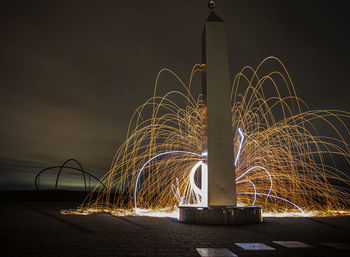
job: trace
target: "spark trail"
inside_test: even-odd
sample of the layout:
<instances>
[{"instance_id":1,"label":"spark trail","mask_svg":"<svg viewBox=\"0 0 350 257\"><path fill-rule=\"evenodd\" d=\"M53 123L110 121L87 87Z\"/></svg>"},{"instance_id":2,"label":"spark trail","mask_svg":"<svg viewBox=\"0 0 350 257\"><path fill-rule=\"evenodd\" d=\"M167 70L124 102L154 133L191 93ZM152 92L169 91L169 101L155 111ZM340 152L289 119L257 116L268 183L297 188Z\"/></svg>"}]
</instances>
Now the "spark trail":
<instances>
[{"instance_id":1,"label":"spark trail","mask_svg":"<svg viewBox=\"0 0 350 257\"><path fill-rule=\"evenodd\" d=\"M237 198L239 205L258 205L263 207L264 212L322 211L324 214L349 209L350 199L349 189L350 177L343 171L338 169L334 160L340 160L350 168L349 144L345 139L349 134L349 129L346 125L350 118L350 113L336 110L309 110L307 106L297 95L289 74L282 62L274 57L268 57L255 69L246 65L234 78L231 94L232 112L232 123L234 131L235 165ZM116 153L110 169L102 180L107 189L98 184L83 204L81 210L86 212L104 210L114 211L122 209L131 210L136 207L155 210L182 205L194 205L203 206L203 191L195 182L195 176L203 166L201 153L202 117L203 103L201 94L197 99L190 93L193 76L201 72L202 66L197 64L193 68L188 84L184 83L175 73L167 69L161 70L156 79L153 97L137 109L130 120L127 138ZM166 73L176 78L182 90L168 92L163 96L157 96L158 78ZM331 137L319 135L318 128L328 128L335 136ZM175 100L180 97L188 104L183 108ZM269 65L279 68L267 73Z\"/></svg>"}]
</instances>

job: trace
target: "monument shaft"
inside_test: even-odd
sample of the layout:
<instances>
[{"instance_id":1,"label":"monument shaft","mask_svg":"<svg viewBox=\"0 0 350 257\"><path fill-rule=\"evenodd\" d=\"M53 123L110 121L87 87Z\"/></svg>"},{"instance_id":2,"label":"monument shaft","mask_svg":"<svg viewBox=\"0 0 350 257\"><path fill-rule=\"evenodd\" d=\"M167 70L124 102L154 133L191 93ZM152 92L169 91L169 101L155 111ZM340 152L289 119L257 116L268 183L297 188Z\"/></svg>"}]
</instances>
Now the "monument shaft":
<instances>
[{"instance_id":1,"label":"monument shaft","mask_svg":"<svg viewBox=\"0 0 350 257\"><path fill-rule=\"evenodd\" d=\"M202 60L205 65L205 69L203 72L203 92L205 105L203 109L203 135L202 143L203 151L202 153L203 157L207 156L206 160L208 167L208 206L236 206L236 196L235 179L234 160L233 137L232 120L230 98L230 88L228 62L227 43L225 25L221 19L212 12L205 24L202 41Z\"/></svg>"},{"instance_id":2,"label":"monument shaft","mask_svg":"<svg viewBox=\"0 0 350 257\"><path fill-rule=\"evenodd\" d=\"M202 42L202 63L204 64L203 75L203 87L204 103L202 115L203 129L202 144L202 165L202 174L201 178L202 182L202 207L190 206L179 206L179 221L187 223L212 224L227 224L231 225L246 224L256 224L262 222L262 207L252 206L236 207L236 193L232 120L230 96L230 89L227 46L225 26L223 20L217 16L214 12L211 12L205 24ZM215 1L209 1L209 9L215 8Z\"/></svg>"}]
</instances>

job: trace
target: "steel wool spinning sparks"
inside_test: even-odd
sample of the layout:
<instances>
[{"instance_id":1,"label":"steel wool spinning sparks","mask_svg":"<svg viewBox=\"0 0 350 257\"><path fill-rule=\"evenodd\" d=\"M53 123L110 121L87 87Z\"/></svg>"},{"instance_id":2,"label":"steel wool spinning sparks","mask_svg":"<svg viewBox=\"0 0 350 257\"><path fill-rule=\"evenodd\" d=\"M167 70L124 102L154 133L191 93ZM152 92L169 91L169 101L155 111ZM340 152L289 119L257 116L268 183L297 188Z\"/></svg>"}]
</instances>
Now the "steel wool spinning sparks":
<instances>
[{"instance_id":1,"label":"steel wool spinning sparks","mask_svg":"<svg viewBox=\"0 0 350 257\"><path fill-rule=\"evenodd\" d=\"M268 57L256 69L246 66L235 76L231 92L232 122L234 133L235 156L234 160L236 179L231 183L236 183L237 199L239 205L260 205L266 213L298 213L305 215L321 213L331 215L348 209L350 202L349 192L350 180L349 176L337 168L334 159L341 159L349 168L350 162L349 146L343 135L349 136L349 130L346 123L350 117L349 113L343 111L309 110L304 102L297 97L291 78L281 61L274 57ZM197 64L193 69L187 86L172 70L164 69L159 72L155 83L154 96L136 110L131 119L126 140L116 153L111 168L102 180L106 188L98 185L83 203L80 211L87 213L106 210L117 215L122 215L120 209L129 210L136 215L145 209L171 211L178 206L192 206L203 207L208 206L206 177L208 168L203 161L208 153L202 151L202 111L204 106L201 94L196 100L190 91L193 77L197 72L201 72L203 67ZM158 78L166 72L177 79L182 88L182 91L172 91L162 96L157 96ZM332 129L336 138L319 136L317 129L321 125ZM269 64L278 65L278 70L266 73ZM181 97L187 104L183 109L177 101ZM269 97L266 92L272 87L275 94Z\"/></svg>"}]
</instances>

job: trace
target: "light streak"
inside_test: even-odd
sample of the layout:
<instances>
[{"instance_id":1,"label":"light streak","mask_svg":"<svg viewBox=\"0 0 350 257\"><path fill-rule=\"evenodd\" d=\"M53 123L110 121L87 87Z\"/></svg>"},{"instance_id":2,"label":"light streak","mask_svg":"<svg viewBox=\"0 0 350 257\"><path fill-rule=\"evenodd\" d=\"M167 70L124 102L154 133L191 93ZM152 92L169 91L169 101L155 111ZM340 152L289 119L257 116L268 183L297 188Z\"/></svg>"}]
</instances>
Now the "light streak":
<instances>
[{"instance_id":1,"label":"light streak","mask_svg":"<svg viewBox=\"0 0 350 257\"><path fill-rule=\"evenodd\" d=\"M192 168L189 177L189 186L188 190L185 190L183 196L180 195L179 187L177 178L177 188L172 183L172 189L175 196L178 201L179 206L191 206L204 207L208 207L208 189L207 184L208 179L207 166L203 161L198 161ZM201 165L201 189L196 185L194 177L197 170ZM192 204L190 204L191 200L190 198L192 195Z\"/></svg>"},{"instance_id":2,"label":"light streak","mask_svg":"<svg viewBox=\"0 0 350 257\"><path fill-rule=\"evenodd\" d=\"M202 195L201 189L197 187L196 183L195 185L194 176L196 171L202 163L202 161L200 161L196 163L191 170L190 175L190 181L189 179L191 189L194 193L194 198L198 200L196 201L197 203Z\"/></svg>"},{"instance_id":3,"label":"light streak","mask_svg":"<svg viewBox=\"0 0 350 257\"><path fill-rule=\"evenodd\" d=\"M202 162L201 169L202 173L201 174L201 193L202 191L201 206L204 207L208 207L208 167L206 163Z\"/></svg>"},{"instance_id":4,"label":"light streak","mask_svg":"<svg viewBox=\"0 0 350 257\"><path fill-rule=\"evenodd\" d=\"M134 206L136 210L137 208L137 188L140 176L144 168L153 160L161 156L169 154L181 153L182 154L188 154L193 155L200 156L199 154L186 151L170 151L162 153L161 153L154 156L147 161L142 167L138 173L135 184L134 191Z\"/></svg>"},{"instance_id":5,"label":"light streak","mask_svg":"<svg viewBox=\"0 0 350 257\"><path fill-rule=\"evenodd\" d=\"M235 183L237 184L249 182L253 187L254 189L254 199L252 205L252 206L256 206L255 205L257 194L257 192L255 184L250 180L242 180L244 181L239 181Z\"/></svg>"},{"instance_id":6,"label":"light streak","mask_svg":"<svg viewBox=\"0 0 350 257\"><path fill-rule=\"evenodd\" d=\"M236 156L235 163L234 165L237 166L237 164L239 157L242 147L244 139L244 135L240 128L238 128L239 136L240 134L240 139L239 148Z\"/></svg>"},{"instance_id":7,"label":"light streak","mask_svg":"<svg viewBox=\"0 0 350 257\"><path fill-rule=\"evenodd\" d=\"M195 183L194 178L194 176L196 171L202 163L202 161L198 161L193 167L190 173L190 183L191 189L194 193L195 199L197 199L198 200L196 201L197 203L202 196L202 193L200 187L199 189Z\"/></svg>"},{"instance_id":8,"label":"light streak","mask_svg":"<svg viewBox=\"0 0 350 257\"><path fill-rule=\"evenodd\" d=\"M263 167L259 166L255 166L248 169L248 170L238 177L237 176L236 181L237 185L239 183L239 179L249 173L251 170L261 168L259 169L263 169L268 175L270 180L270 187L269 192L266 197L265 204L266 206L267 200L268 198L271 193L273 185L273 183L271 175L267 169ZM240 141L239 148L237 153L235 162L235 166L237 166L237 164L242 147L244 139L244 134L239 127L238 130L240 137ZM253 185L254 189L254 197L253 204L252 203L253 207L256 201L257 192L255 184L250 180L244 180L248 182L249 182Z\"/></svg>"},{"instance_id":9,"label":"light streak","mask_svg":"<svg viewBox=\"0 0 350 257\"><path fill-rule=\"evenodd\" d=\"M268 192L267 197L268 198L271 193L273 185L273 183L271 175L269 171L265 168L261 166L254 166L250 168L242 174L236 178L236 183L241 178L247 174L251 171L255 169L260 169L264 170L267 174L269 178L270 182L269 194Z\"/></svg>"},{"instance_id":10,"label":"light streak","mask_svg":"<svg viewBox=\"0 0 350 257\"><path fill-rule=\"evenodd\" d=\"M288 200L281 197L276 196L272 195L270 195L262 193L255 193L241 192L237 192L238 195L241 194L249 195L254 194L254 195L263 196L275 198L286 202L292 205L297 208L300 212L304 213L304 211L298 206L292 202Z\"/></svg>"}]
</instances>

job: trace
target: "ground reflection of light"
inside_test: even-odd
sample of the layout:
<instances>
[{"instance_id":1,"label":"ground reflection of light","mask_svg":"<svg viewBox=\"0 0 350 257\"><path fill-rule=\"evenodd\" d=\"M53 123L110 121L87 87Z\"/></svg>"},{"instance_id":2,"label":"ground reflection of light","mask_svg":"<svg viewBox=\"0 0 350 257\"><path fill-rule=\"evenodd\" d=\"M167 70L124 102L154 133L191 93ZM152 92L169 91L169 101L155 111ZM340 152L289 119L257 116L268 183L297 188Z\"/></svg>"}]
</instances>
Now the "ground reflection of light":
<instances>
[{"instance_id":1,"label":"ground reflection of light","mask_svg":"<svg viewBox=\"0 0 350 257\"><path fill-rule=\"evenodd\" d=\"M287 212L289 211L283 212L263 212L263 217L323 217L342 216L350 216L350 211L337 211L329 210L327 211L315 211L295 212Z\"/></svg>"},{"instance_id":2,"label":"ground reflection of light","mask_svg":"<svg viewBox=\"0 0 350 257\"><path fill-rule=\"evenodd\" d=\"M128 210L129 209L117 209L109 210L111 209L106 209L102 211L99 209L95 209L91 208L87 209L83 209L77 208L79 209L60 210L60 214L65 215L84 215L84 216L88 215L101 214L106 213L113 216L123 216L121 217L128 216L139 216L158 217L179 218L179 213L178 209L173 209L165 208L157 210L149 209L136 208Z\"/></svg>"},{"instance_id":3,"label":"ground reflection of light","mask_svg":"<svg viewBox=\"0 0 350 257\"><path fill-rule=\"evenodd\" d=\"M135 216L141 216L158 217L162 217L179 218L179 211L177 210L170 211L167 209L154 210L148 209L136 209L135 212Z\"/></svg>"},{"instance_id":4,"label":"ground reflection of light","mask_svg":"<svg viewBox=\"0 0 350 257\"><path fill-rule=\"evenodd\" d=\"M179 212L177 208L170 210L169 208L165 208L156 210L148 209L144 209L138 208L129 210L123 209L106 210L102 211L99 209L93 209L91 208L89 209L60 210L60 213L64 215L92 215L96 214L107 213L110 215L118 217L119 216L137 216L158 217L179 218ZM293 212L289 211L283 212L263 212L262 216L267 218L270 217L296 217L294 218L303 217L327 217L346 216L350 216L350 210L337 211L329 210L327 211L317 211Z\"/></svg>"}]
</instances>

